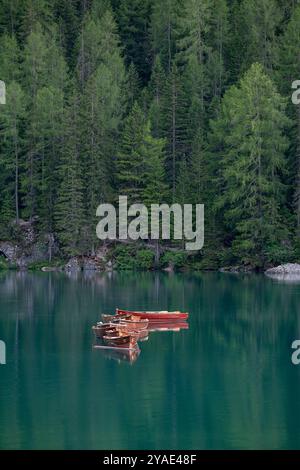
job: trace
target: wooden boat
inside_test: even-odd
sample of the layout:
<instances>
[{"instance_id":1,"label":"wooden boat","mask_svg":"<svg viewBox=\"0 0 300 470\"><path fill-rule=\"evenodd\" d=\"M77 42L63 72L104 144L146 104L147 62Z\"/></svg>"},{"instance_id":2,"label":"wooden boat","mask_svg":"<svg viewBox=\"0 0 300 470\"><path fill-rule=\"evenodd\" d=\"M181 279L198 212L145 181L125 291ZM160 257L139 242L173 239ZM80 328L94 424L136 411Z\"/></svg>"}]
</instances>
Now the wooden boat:
<instances>
[{"instance_id":1,"label":"wooden boat","mask_svg":"<svg viewBox=\"0 0 300 470\"><path fill-rule=\"evenodd\" d=\"M104 336L114 337L114 336L118 335L118 333L116 329L117 328L111 328L107 330ZM129 334L128 332L127 334Z\"/></svg>"},{"instance_id":2,"label":"wooden boat","mask_svg":"<svg viewBox=\"0 0 300 470\"><path fill-rule=\"evenodd\" d=\"M92 327L92 329L96 337L101 338L107 333L107 331L111 329L111 323L104 323L100 322L96 324L98 325Z\"/></svg>"},{"instance_id":3,"label":"wooden boat","mask_svg":"<svg viewBox=\"0 0 300 470\"><path fill-rule=\"evenodd\" d=\"M148 336L149 333L147 329L136 330L132 330L125 324L119 323L121 324L116 324L115 329L115 330L125 334L134 334L139 342L139 340L145 340L149 337Z\"/></svg>"},{"instance_id":4,"label":"wooden boat","mask_svg":"<svg viewBox=\"0 0 300 470\"><path fill-rule=\"evenodd\" d=\"M166 311L129 311L116 308L116 316L118 317L124 315L131 315L139 317L141 319L147 319L150 321L163 321L170 320L174 321L179 320L186 320L190 314L184 312L176 311L172 312Z\"/></svg>"},{"instance_id":5,"label":"wooden boat","mask_svg":"<svg viewBox=\"0 0 300 470\"><path fill-rule=\"evenodd\" d=\"M122 318L119 323L119 324L126 325L129 331L130 330L142 330L147 329L149 321L148 319L141 319L138 317L132 316L128 319L124 319Z\"/></svg>"},{"instance_id":6,"label":"wooden boat","mask_svg":"<svg viewBox=\"0 0 300 470\"><path fill-rule=\"evenodd\" d=\"M137 345L137 340L136 335L130 334L126 335L121 334L117 331L115 335L113 335L103 336L103 341L104 339L105 343L111 346L114 346L119 348L122 347L130 349L134 349Z\"/></svg>"},{"instance_id":7,"label":"wooden boat","mask_svg":"<svg viewBox=\"0 0 300 470\"><path fill-rule=\"evenodd\" d=\"M140 317L129 314L119 315L110 315L102 314L102 319L106 322L110 323L111 324L117 324L122 323L127 325L128 329L137 330L146 329L148 324L148 319L141 319Z\"/></svg>"},{"instance_id":8,"label":"wooden boat","mask_svg":"<svg viewBox=\"0 0 300 470\"><path fill-rule=\"evenodd\" d=\"M129 314L124 314L118 315L118 317L115 315L101 314L101 315L103 322L107 323L114 322L118 322L121 318L124 319L128 319L132 316Z\"/></svg>"}]
</instances>

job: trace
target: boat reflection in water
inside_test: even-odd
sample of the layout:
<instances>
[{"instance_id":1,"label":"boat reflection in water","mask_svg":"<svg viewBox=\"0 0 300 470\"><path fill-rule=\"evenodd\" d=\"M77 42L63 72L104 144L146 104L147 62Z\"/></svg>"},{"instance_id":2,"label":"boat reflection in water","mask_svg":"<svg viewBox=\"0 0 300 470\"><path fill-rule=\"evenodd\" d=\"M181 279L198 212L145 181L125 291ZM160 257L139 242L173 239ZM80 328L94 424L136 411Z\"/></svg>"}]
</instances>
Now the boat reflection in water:
<instances>
[{"instance_id":1,"label":"boat reflection in water","mask_svg":"<svg viewBox=\"0 0 300 470\"><path fill-rule=\"evenodd\" d=\"M137 359L139 356L141 351L139 347L137 346L136 348L132 349L118 348L114 347L108 348L109 347L103 348L102 346L95 344L93 349L101 350L101 351L105 358L111 360L115 360L120 363L123 362L128 362L129 364L133 364Z\"/></svg>"},{"instance_id":2,"label":"boat reflection in water","mask_svg":"<svg viewBox=\"0 0 300 470\"><path fill-rule=\"evenodd\" d=\"M189 324L187 322L183 321L184 322L165 322L167 323L159 322L150 322L148 326L148 331L151 332L162 332L169 331L178 332L182 329L187 329L189 328Z\"/></svg>"}]
</instances>

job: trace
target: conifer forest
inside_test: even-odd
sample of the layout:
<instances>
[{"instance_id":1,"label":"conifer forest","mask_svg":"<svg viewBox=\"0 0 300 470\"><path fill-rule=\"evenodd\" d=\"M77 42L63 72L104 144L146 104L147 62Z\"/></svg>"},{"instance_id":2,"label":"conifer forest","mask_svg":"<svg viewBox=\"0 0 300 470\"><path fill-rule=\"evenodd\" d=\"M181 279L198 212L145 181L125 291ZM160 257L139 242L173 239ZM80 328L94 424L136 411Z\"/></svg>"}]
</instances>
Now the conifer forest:
<instances>
[{"instance_id":1,"label":"conifer forest","mask_svg":"<svg viewBox=\"0 0 300 470\"><path fill-rule=\"evenodd\" d=\"M22 225L29 223L34 226L36 240L47 244L50 260L93 255L102 243L96 236L96 209L100 203L115 203L120 195L127 195L129 203L205 204L205 240L203 248L197 253L185 253L181 242L173 241L170 247L161 239L159 260L148 242L129 244L113 244L113 256L122 268L141 266L147 269L172 262L178 268L209 269L239 265L258 270L285 262L300 262L300 106L292 102L292 83L300 78L300 1L292 0L0 0L0 79L6 84L6 104L0 107L0 240L18 243L22 237Z\"/></svg>"}]
</instances>

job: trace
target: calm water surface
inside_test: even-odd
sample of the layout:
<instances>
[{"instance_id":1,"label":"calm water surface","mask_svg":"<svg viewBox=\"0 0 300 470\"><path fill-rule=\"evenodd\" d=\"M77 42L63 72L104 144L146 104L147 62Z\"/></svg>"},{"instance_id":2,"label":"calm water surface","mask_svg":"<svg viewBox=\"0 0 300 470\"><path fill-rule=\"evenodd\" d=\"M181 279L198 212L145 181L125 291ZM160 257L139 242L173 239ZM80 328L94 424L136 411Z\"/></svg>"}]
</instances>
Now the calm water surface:
<instances>
[{"instance_id":1,"label":"calm water surface","mask_svg":"<svg viewBox=\"0 0 300 470\"><path fill-rule=\"evenodd\" d=\"M0 338L7 344L7 365L0 365L0 449L247 449L300 448L300 368L291 364L291 341L300 338L299 308L300 302L300 284L280 282L257 275L239 276L228 274L188 274L122 273L68 276L62 273L34 273L11 272L0 274ZM93 348L92 324L100 319L100 312L113 312L116 306L141 309L182 309L190 312L189 329L178 332L153 332L146 342L141 343L141 352L134 364L120 360Z\"/></svg>"}]
</instances>

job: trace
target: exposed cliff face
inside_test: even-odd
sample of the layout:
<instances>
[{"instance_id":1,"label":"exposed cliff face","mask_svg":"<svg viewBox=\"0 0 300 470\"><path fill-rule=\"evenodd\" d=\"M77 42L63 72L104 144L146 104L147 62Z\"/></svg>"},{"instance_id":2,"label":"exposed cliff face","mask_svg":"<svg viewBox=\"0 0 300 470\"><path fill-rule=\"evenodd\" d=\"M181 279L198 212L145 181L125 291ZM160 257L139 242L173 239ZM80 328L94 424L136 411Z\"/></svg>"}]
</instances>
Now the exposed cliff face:
<instances>
[{"instance_id":1,"label":"exposed cliff face","mask_svg":"<svg viewBox=\"0 0 300 470\"><path fill-rule=\"evenodd\" d=\"M55 243L52 234L45 234L38 237L35 228L35 220L31 222L22 220L21 219L17 225L16 223L14 229L15 235L13 241L0 241L0 254L5 257L9 264L17 267L18 268L25 269L32 263L44 261L48 261L58 253L58 247Z\"/></svg>"},{"instance_id":2,"label":"exposed cliff face","mask_svg":"<svg viewBox=\"0 0 300 470\"><path fill-rule=\"evenodd\" d=\"M40 241L36 242L29 246L25 246L21 243L2 241L0 244L0 252L7 260L9 265L12 265L22 269L22 268L26 268L32 263L42 261L48 261L48 254L47 245Z\"/></svg>"},{"instance_id":3,"label":"exposed cliff face","mask_svg":"<svg viewBox=\"0 0 300 470\"><path fill-rule=\"evenodd\" d=\"M16 263L16 262L18 258L18 246L10 242L7 242L3 241L5 242L0 242L0 253L7 259L9 263Z\"/></svg>"}]
</instances>

